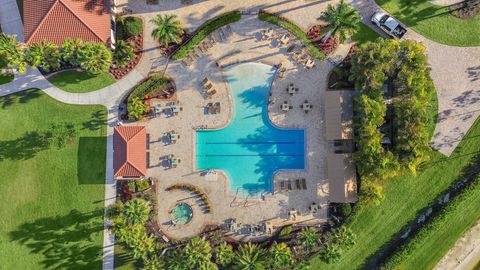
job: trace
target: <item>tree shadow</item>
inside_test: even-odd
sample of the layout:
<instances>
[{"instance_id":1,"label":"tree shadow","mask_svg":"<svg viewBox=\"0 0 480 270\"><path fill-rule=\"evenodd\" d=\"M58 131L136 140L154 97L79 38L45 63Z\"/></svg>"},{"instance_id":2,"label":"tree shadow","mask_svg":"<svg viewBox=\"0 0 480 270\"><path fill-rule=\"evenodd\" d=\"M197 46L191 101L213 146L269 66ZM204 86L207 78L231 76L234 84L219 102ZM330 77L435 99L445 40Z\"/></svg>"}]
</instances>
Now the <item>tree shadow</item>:
<instances>
[{"instance_id":1,"label":"tree shadow","mask_svg":"<svg viewBox=\"0 0 480 270\"><path fill-rule=\"evenodd\" d=\"M0 105L2 109L4 109L8 107L17 103L26 103L31 100L35 98L37 98L41 96L40 90L36 89L28 89L30 90L21 91L16 93L1 97L0 100Z\"/></svg>"},{"instance_id":2,"label":"tree shadow","mask_svg":"<svg viewBox=\"0 0 480 270\"><path fill-rule=\"evenodd\" d=\"M91 119L88 121L83 123L83 129L87 129L93 131L98 130L106 126L107 125L106 112L105 110L100 110L96 111L91 114Z\"/></svg>"},{"instance_id":3,"label":"tree shadow","mask_svg":"<svg viewBox=\"0 0 480 270\"><path fill-rule=\"evenodd\" d=\"M20 137L13 140L0 141L0 161L7 160L26 160L35 157L38 152L46 150L50 148L49 141L51 137L51 132L32 131L34 132L25 132L25 134Z\"/></svg>"},{"instance_id":4,"label":"tree shadow","mask_svg":"<svg viewBox=\"0 0 480 270\"><path fill-rule=\"evenodd\" d=\"M78 180L80 184L99 184L103 185L105 182L105 173L106 151L106 137L80 137L77 155L77 172Z\"/></svg>"},{"instance_id":5,"label":"tree shadow","mask_svg":"<svg viewBox=\"0 0 480 270\"><path fill-rule=\"evenodd\" d=\"M447 189L436 196L431 202L431 203L417 212L416 217L404 226L373 254L368 257L362 266L362 269L377 269L389 258L402 248L404 245L408 244L410 239L413 239L420 229L432 222L436 217L442 214L442 210L455 198L460 195L477 179L480 174L480 154L477 153L463 169L459 176L457 178Z\"/></svg>"},{"instance_id":6,"label":"tree shadow","mask_svg":"<svg viewBox=\"0 0 480 270\"><path fill-rule=\"evenodd\" d=\"M98 241L99 235L103 230L103 209L100 208L93 211L83 213L75 209L65 215L59 215L50 217L40 218L32 222L28 222L21 225L14 231L9 232L9 236L11 240L27 247L33 253L43 256L42 264L43 268L60 269L97 269L101 268L102 258L102 246L101 241Z\"/></svg>"}]
</instances>

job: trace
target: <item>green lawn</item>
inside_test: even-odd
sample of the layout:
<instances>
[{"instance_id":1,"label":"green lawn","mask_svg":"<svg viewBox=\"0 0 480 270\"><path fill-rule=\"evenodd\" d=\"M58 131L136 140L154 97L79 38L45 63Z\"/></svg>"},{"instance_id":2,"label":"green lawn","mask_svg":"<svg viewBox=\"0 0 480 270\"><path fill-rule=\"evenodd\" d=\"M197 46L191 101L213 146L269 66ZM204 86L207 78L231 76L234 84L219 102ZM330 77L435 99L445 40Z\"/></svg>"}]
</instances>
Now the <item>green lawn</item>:
<instances>
[{"instance_id":1,"label":"green lawn","mask_svg":"<svg viewBox=\"0 0 480 270\"><path fill-rule=\"evenodd\" d=\"M363 44L367 42L372 42L376 40L377 38L381 37L380 35L365 24L364 23L360 23L360 27L356 34L355 33L352 37L352 41L353 41L359 45Z\"/></svg>"},{"instance_id":2,"label":"green lawn","mask_svg":"<svg viewBox=\"0 0 480 270\"><path fill-rule=\"evenodd\" d=\"M434 41L444 44L455 46L480 46L480 15L469 19L460 19L455 17L450 14L447 8L431 4L428 0L375 0L381 7L420 34Z\"/></svg>"},{"instance_id":3,"label":"green lawn","mask_svg":"<svg viewBox=\"0 0 480 270\"><path fill-rule=\"evenodd\" d=\"M2 182L0 189L0 196L3 204L0 208L0 260L2 269L101 269L102 256L104 195L106 132L106 109L102 106L81 106L67 105L54 100L39 90L32 89L0 98L0 178ZM61 122L71 124L77 129L76 135L64 147L48 146L45 138L52 129L51 124Z\"/></svg>"},{"instance_id":4,"label":"green lawn","mask_svg":"<svg viewBox=\"0 0 480 270\"><path fill-rule=\"evenodd\" d=\"M344 253L339 262L331 264L325 264L318 257L313 259L313 269L356 269L366 265L368 269L376 257L376 253L388 242L393 235L399 232L402 227L415 217L418 211L426 206L441 192L449 187L458 177L463 169L480 150L480 144L477 139L480 135L480 120L477 120L451 157L447 158L438 153L434 153L433 160L424 166L423 170L415 177L409 174L394 178L385 188L385 198L379 206L361 209L355 214L347 225L357 235L356 244ZM446 247L450 245L449 241L441 242L442 236L434 236L438 238L436 244L438 249L444 251ZM423 263L429 266L437 257L424 258L420 260L428 260ZM464 228L452 228L456 233ZM465 209L466 213L472 209ZM420 254L429 248L425 248ZM461 226L468 226L467 224Z\"/></svg>"},{"instance_id":5,"label":"green lawn","mask_svg":"<svg viewBox=\"0 0 480 270\"><path fill-rule=\"evenodd\" d=\"M120 245L121 244L116 244L114 248L114 254L115 252L114 261L114 268L117 270L132 270L137 269L135 261L132 256L131 253L128 253L124 246Z\"/></svg>"},{"instance_id":6,"label":"green lawn","mask_svg":"<svg viewBox=\"0 0 480 270\"><path fill-rule=\"evenodd\" d=\"M68 70L56 74L48 78L50 82L59 88L65 91L75 93L83 93L98 90L114 83L115 79L108 73L104 73L96 75L93 75L83 71Z\"/></svg>"}]
</instances>

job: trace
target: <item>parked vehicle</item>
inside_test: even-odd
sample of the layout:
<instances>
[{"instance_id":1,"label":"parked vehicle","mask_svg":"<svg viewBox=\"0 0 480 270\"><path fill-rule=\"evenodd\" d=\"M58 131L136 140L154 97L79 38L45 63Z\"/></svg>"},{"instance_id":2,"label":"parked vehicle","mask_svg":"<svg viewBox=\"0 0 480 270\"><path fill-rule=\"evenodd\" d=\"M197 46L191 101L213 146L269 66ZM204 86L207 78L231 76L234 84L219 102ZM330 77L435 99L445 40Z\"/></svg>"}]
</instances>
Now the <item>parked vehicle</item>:
<instances>
[{"instance_id":1,"label":"parked vehicle","mask_svg":"<svg viewBox=\"0 0 480 270\"><path fill-rule=\"evenodd\" d=\"M403 37L407 31L405 27L400 24L396 19L385 13L381 12L376 12L371 18L372 23L376 25L380 28L386 33L391 36L399 39Z\"/></svg>"}]
</instances>

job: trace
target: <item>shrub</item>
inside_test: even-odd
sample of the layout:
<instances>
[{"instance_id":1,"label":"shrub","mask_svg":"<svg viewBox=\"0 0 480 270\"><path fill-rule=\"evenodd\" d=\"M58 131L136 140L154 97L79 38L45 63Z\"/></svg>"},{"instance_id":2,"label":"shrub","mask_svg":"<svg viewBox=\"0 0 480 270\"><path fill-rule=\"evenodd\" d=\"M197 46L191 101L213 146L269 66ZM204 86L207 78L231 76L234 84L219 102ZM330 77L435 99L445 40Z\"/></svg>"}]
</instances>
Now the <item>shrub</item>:
<instances>
[{"instance_id":1,"label":"shrub","mask_svg":"<svg viewBox=\"0 0 480 270\"><path fill-rule=\"evenodd\" d=\"M324 54L319 48L318 49L312 41L303 30L294 24L281 17L263 12L259 14L259 19L266 22L279 26L287 30L297 37L307 48L312 57L322 60L326 58Z\"/></svg>"},{"instance_id":2,"label":"shrub","mask_svg":"<svg viewBox=\"0 0 480 270\"><path fill-rule=\"evenodd\" d=\"M192 37L184 44L172 55L172 59L177 60L183 59L191 53L198 44L211 33L217 29L222 27L226 25L240 20L241 16L240 11L231 11L233 12L228 12L212 19L206 22L198 28L196 32L193 37Z\"/></svg>"},{"instance_id":3,"label":"shrub","mask_svg":"<svg viewBox=\"0 0 480 270\"><path fill-rule=\"evenodd\" d=\"M79 66L78 55L79 51L82 47L83 46L83 42L82 40L77 38L78 39L71 40L73 39L65 39L62 45L61 50L61 56L65 62L66 62L73 66Z\"/></svg>"},{"instance_id":4,"label":"shrub","mask_svg":"<svg viewBox=\"0 0 480 270\"><path fill-rule=\"evenodd\" d=\"M135 192L136 192L135 180L127 180L127 184L130 191Z\"/></svg>"},{"instance_id":5,"label":"shrub","mask_svg":"<svg viewBox=\"0 0 480 270\"><path fill-rule=\"evenodd\" d=\"M201 199L202 200L207 211L209 214L211 211L211 203L209 199L205 193L196 186L190 184L184 183L182 184L175 184L171 186L166 188L166 191L177 190L187 190L196 193Z\"/></svg>"},{"instance_id":6,"label":"shrub","mask_svg":"<svg viewBox=\"0 0 480 270\"><path fill-rule=\"evenodd\" d=\"M290 225L286 225L288 226L285 226L280 230L279 235L281 237L288 235L292 232L292 226Z\"/></svg>"},{"instance_id":7,"label":"shrub","mask_svg":"<svg viewBox=\"0 0 480 270\"><path fill-rule=\"evenodd\" d=\"M232 246L224 242L218 246L215 250L215 262L219 265L225 267L229 265L230 265L234 258L234 254Z\"/></svg>"},{"instance_id":8,"label":"shrub","mask_svg":"<svg viewBox=\"0 0 480 270\"><path fill-rule=\"evenodd\" d=\"M138 97L136 97L128 104L127 108L128 112L128 116L130 119L137 120L137 121L142 119L144 115L147 111L147 106L143 101L143 100Z\"/></svg>"},{"instance_id":9,"label":"shrub","mask_svg":"<svg viewBox=\"0 0 480 270\"><path fill-rule=\"evenodd\" d=\"M150 76L148 79L136 86L130 94L127 100L127 104L132 102L134 98L138 98L142 99L147 95L154 92L158 91L161 87L164 87L168 82L169 84L170 80L166 78L161 76L161 74L157 74Z\"/></svg>"},{"instance_id":10,"label":"shrub","mask_svg":"<svg viewBox=\"0 0 480 270\"><path fill-rule=\"evenodd\" d=\"M26 55L26 59L29 65L38 67L46 71L51 71L49 70L60 68L60 63L61 55L57 45L50 42L46 42L37 43L33 44L29 49L27 49Z\"/></svg>"},{"instance_id":11,"label":"shrub","mask_svg":"<svg viewBox=\"0 0 480 270\"><path fill-rule=\"evenodd\" d=\"M122 40L119 40L116 44L115 48L113 52L113 58L118 67L123 67L127 65L129 61L131 61L135 56L134 50L132 45L129 41L128 43Z\"/></svg>"},{"instance_id":12,"label":"shrub","mask_svg":"<svg viewBox=\"0 0 480 270\"><path fill-rule=\"evenodd\" d=\"M335 262L337 262L340 258L342 254L342 250L341 249L338 245L334 244L326 244L322 249L320 253L320 256L322 260L329 264Z\"/></svg>"},{"instance_id":13,"label":"shrub","mask_svg":"<svg viewBox=\"0 0 480 270\"><path fill-rule=\"evenodd\" d=\"M103 43L85 42L82 47L78 51L77 60L81 68L90 73L96 74L108 71L111 64L112 56L112 52Z\"/></svg>"},{"instance_id":14,"label":"shrub","mask_svg":"<svg viewBox=\"0 0 480 270\"><path fill-rule=\"evenodd\" d=\"M136 36L142 34L142 21L140 18L134 17L127 17L125 20L124 25L126 33L130 36Z\"/></svg>"},{"instance_id":15,"label":"shrub","mask_svg":"<svg viewBox=\"0 0 480 270\"><path fill-rule=\"evenodd\" d=\"M342 203L338 208L339 213L342 218L345 219L349 216L350 216L351 212L352 212L352 208L350 203Z\"/></svg>"},{"instance_id":16,"label":"shrub","mask_svg":"<svg viewBox=\"0 0 480 270\"><path fill-rule=\"evenodd\" d=\"M150 186L150 185L148 181L144 180L139 180L135 181L136 183L136 191L143 191L151 187Z\"/></svg>"}]
</instances>

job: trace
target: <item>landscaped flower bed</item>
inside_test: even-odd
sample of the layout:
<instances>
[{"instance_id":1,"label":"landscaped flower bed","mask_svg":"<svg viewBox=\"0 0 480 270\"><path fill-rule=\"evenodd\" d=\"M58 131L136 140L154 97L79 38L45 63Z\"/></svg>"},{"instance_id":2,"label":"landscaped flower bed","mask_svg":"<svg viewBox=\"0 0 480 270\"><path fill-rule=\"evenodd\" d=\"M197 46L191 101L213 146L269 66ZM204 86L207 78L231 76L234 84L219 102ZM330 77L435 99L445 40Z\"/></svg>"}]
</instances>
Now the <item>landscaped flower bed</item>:
<instances>
[{"instance_id":1,"label":"landscaped flower bed","mask_svg":"<svg viewBox=\"0 0 480 270\"><path fill-rule=\"evenodd\" d=\"M338 37L333 36L333 35L328 38L325 42L322 42L322 38L323 38L325 34L320 25L316 25L312 27L311 27L307 33L308 36L314 43L325 55L329 55L330 54L338 47L339 41Z\"/></svg>"},{"instance_id":2,"label":"landscaped flower bed","mask_svg":"<svg viewBox=\"0 0 480 270\"><path fill-rule=\"evenodd\" d=\"M325 55L322 50L321 51L304 31L301 28L285 19L275 15L266 13L267 12L263 11L259 15L259 19L266 22L276 25L288 30L300 40L307 48L311 56L321 60L325 59Z\"/></svg>"},{"instance_id":3,"label":"landscaped flower bed","mask_svg":"<svg viewBox=\"0 0 480 270\"><path fill-rule=\"evenodd\" d=\"M231 11L233 12L228 12L212 19L208 21L201 25L189 40L182 44L180 49L179 49L172 55L172 59L177 60L183 59L189 55L201 41L205 38L211 33L217 29L222 27L226 25L240 20L241 16L240 11Z\"/></svg>"}]
</instances>

